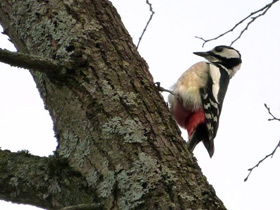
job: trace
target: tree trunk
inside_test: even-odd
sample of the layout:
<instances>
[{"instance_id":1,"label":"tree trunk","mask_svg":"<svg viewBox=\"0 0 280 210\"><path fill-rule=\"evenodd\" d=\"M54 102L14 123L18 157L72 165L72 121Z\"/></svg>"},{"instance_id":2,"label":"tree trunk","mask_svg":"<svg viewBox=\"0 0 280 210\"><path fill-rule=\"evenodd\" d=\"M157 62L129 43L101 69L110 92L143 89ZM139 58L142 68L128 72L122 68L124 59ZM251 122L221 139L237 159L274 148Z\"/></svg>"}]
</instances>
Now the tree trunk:
<instances>
[{"instance_id":1,"label":"tree trunk","mask_svg":"<svg viewBox=\"0 0 280 210\"><path fill-rule=\"evenodd\" d=\"M213 188L207 182L185 142L180 135L180 131L172 118L162 97L154 86L152 77L145 62L138 53L117 12L108 0L27 0L23 1L1 0L0 7L0 21L6 33L19 51L25 54L36 55L59 63L63 68L59 70L50 68L43 71L30 70L41 96L52 118L58 145L54 155L50 157L37 157L24 152L14 153L7 151L0 151L0 198L7 201L29 204L48 209L59 209L65 207L71 209L225 209L222 202L218 199Z\"/></svg>"}]
</instances>

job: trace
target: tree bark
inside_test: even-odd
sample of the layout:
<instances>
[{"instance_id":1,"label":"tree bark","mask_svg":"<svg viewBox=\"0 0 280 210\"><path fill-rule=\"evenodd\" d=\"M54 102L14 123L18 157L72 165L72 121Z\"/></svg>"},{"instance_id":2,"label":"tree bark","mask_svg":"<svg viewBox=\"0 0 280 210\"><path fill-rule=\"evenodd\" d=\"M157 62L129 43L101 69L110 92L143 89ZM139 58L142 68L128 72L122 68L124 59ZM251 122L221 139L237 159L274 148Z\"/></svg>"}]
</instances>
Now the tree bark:
<instances>
[{"instance_id":1,"label":"tree bark","mask_svg":"<svg viewBox=\"0 0 280 210\"><path fill-rule=\"evenodd\" d=\"M214 190L203 175L193 155L188 151L186 143L180 136L180 131L169 113L168 108L155 86L147 65L138 53L116 10L108 0L28 0L24 1L0 0L0 21L5 31L19 52L52 60L56 63L60 63L63 68L38 71L31 69L30 71L36 83L41 96L52 118L58 145L54 155L50 157L36 157L25 152L13 153L6 151L0 151L0 198L9 201L34 205L39 207L53 209L226 209L217 197Z\"/></svg>"}]
</instances>

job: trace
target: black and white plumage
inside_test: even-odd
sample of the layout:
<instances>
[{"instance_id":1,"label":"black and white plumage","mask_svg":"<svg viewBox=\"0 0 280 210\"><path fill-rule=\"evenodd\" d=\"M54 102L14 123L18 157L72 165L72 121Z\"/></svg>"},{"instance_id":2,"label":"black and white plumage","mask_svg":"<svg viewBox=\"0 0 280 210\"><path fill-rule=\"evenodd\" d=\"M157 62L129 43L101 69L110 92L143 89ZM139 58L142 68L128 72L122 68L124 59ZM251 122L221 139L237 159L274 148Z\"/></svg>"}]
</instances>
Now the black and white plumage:
<instances>
[{"instance_id":1,"label":"black and white plumage","mask_svg":"<svg viewBox=\"0 0 280 210\"><path fill-rule=\"evenodd\" d=\"M175 119L179 125L187 130L189 135L189 147L192 151L201 140L203 142L211 158L214 153L214 139L217 133L221 111L224 99L228 86L230 80L240 68L242 62L240 53L232 47L220 45L207 52L194 52L195 55L202 56L210 62L200 62L195 64L182 74L175 85L173 87L172 94L170 94L168 99L171 106L171 111Z\"/></svg>"}]
</instances>

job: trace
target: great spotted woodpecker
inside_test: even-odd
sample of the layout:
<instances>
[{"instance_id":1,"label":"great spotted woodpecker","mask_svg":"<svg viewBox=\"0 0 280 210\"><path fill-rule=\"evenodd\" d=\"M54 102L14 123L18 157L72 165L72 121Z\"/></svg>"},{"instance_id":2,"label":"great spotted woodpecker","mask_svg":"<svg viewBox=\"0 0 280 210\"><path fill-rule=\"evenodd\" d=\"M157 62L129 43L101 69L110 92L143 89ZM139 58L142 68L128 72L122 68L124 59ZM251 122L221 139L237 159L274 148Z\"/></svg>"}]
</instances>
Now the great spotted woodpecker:
<instances>
[{"instance_id":1,"label":"great spotted woodpecker","mask_svg":"<svg viewBox=\"0 0 280 210\"><path fill-rule=\"evenodd\" d=\"M210 62L199 62L190 67L187 71L184 72L173 87L172 94L170 94L168 98L171 108L171 112L177 122L180 126L188 131L189 139L188 143L190 150L194 150L195 146L201 141L203 142L211 158L214 153L214 139L217 133L219 122L219 118L221 113L223 101L228 87L229 81L240 68L242 62L240 53L232 47L226 46L218 46L207 52L194 52L195 55L201 56Z\"/></svg>"}]
</instances>

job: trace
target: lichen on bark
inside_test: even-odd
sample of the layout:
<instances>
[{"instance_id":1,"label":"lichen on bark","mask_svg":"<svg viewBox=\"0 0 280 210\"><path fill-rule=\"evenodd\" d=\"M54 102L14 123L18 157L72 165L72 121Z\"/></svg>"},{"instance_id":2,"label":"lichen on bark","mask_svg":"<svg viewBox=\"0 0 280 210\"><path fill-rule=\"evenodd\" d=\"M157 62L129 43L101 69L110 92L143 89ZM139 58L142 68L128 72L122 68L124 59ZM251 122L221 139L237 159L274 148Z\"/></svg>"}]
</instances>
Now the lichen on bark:
<instances>
[{"instance_id":1,"label":"lichen on bark","mask_svg":"<svg viewBox=\"0 0 280 210\"><path fill-rule=\"evenodd\" d=\"M4 199L54 209L70 206L95 206L106 209L188 209L224 209L222 202L218 199L213 188L208 184L185 142L180 136L179 130L171 116L162 97L156 89L147 65L138 52L112 4L106 0L71 0L27 1L1 0L0 7L0 22L19 52L44 57L60 63L71 63L66 69L65 74L47 74L43 72L31 71L43 101L53 120L55 133L58 143L54 156L41 158L25 154L0 151L0 182L4 187L0 189L0 197ZM21 163L17 163L21 157Z\"/></svg>"}]
</instances>

